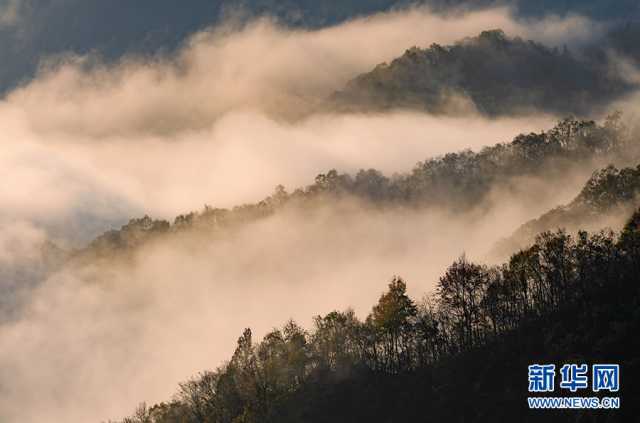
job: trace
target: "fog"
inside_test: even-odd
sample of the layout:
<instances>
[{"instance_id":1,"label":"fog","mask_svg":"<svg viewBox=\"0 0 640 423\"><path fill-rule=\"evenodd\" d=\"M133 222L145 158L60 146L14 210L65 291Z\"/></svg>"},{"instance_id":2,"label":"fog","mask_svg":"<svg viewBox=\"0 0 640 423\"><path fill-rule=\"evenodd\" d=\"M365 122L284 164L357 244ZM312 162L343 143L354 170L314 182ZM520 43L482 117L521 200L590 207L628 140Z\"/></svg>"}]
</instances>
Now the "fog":
<instances>
[{"instance_id":1,"label":"fog","mask_svg":"<svg viewBox=\"0 0 640 423\"><path fill-rule=\"evenodd\" d=\"M0 3L0 30L4 27L11 26L16 24L19 18L18 8L18 4L19 0L7 0Z\"/></svg>"},{"instance_id":2,"label":"fog","mask_svg":"<svg viewBox=\"0 0 640 423\"><path fill-rule=\"evenodd\" d=\"M448 44L490 28L501 28L512 36L520 36L554 45L573 45L595 38L602 30L600 25L579 17L553 18L521 24L511 19L507 9L495 9L446 18L429 14L425 8L358 19L339 26L313 31L284 29L265 18L238 27L232 23L193 36L176 57L126 58L116 65L101 65L99 59L90 57L60 57L43 65L42 74L36 81L10 95L7 101L20 109L26 122L36 131L104 136L117 134L148 133L172 134L180 131L210 128L213 120L226 112L241 109L258 110L277 117L305 114L356 75L370 70L376 65L399 56L410 46L428 46L433 42Z\"/></svg>"},{"instance_id":3,"label":"fog","mask_svg":"<svg viewBox=\"0 0 640 423\"><path fill-rule=\"evenodd\" d=\"M103 65L94 57L57 57L44 64L37 79L11 93L0 103L0 122L3 129L0 196L0 288L14 287L21 269L37 265L39 248L47 238L66 248L81 246L98 233L144 213L165 219L209 204L224 207L260 200L282 183L290 190L311 183L315 175L332 168L349 172L372 167L388 173L408 171L417 161L447 152L510 141L515 134L549 128L556 117L538 114L524 118L486 120L471 110L463 115L439 117L407 111L369 115L315 113L324 98L357 74L396 57L411 45L428 46L431 42L447 43L499 26L508 33L551 43L581 43L602 29L580 17L517 23L504 8L442 18L421 8L360 19L334 27L311 31L284 29L265 18L241 27L233 23L194 36L175 57L127 58L115 65ZM140 401L154 402L169 399L178 382L228 359L243 328L251 326L258 335L292 317L309 328L312 316L351 306L364 317L395 273L405 277L415 299L429 291L448 263L464 252L478 258L523 222L573 197L586 178L580 173L560 186L549 187L540 181L521 181L526 189L494 193L481 210L462 215L442 211L375 210L349 201L313 211L291 210L244 226L233 233L208 242L186 236L138 249L131 261L65 267L36 285L19 316L0 325L0 420L11 423L100 421L125 415Z\"/></svg>"},{"instance_id":4,"label":"fog","mask_svg":"<svg viewBox=\"0 0 640 423\"><path fill-rule=\"evenodd\" d=\"M262 198L278 183L293 188L310 182L317 173L333 167L345 172L373 166L389 173L408 170L416 161L436 154L508 141L516 134L550 127L555 117L535 116L519 119L486 120L471 111L458 117L438 118L422 114L397 112L392 115L342 115L313 113L316 105L354 76L399 55L412 45L426 46L434 42L449 43L487 28L501 27L509 33L557 44L582 42L602 30L599 25L575 16L562 20L553 17L524 24L512 20L506 8L446 17L432 15L425 9L414 9L355 20L338 26L313 31L282 28L265 18L245 25L230 23L193 36L175 57L127 58L115 65L103 65L93 57L60 57L44 62L38 79L9 94L0 104L0 117L4 138L0 167L13 183L0 187L1 218L36 220L61 237L60 227L79 220L88 224L75 230L74 240L85 241L101 231L132 216L146 213L165 218L209 204L229 206Z\"/></svg>"},{"instance_id":5,"label":"fog","mask_svg":"<svg viewBox=\"0 0 640 423\"><path fill-rule=\"evenodd\" d=\"M204 369L215 367L232 355L236 339L247 326L259 337L291 317L309 329L312 316L351 307L364 318L393 275L399 274L408 281L410 293L416 300L431 290L444 268L465 251L472 259L481 256L499 237L508 235L521 221L531 203L514 201L512 206L496 207L489 215L477 214L453 217L444 212L406 211L373 211L350 202L305 213L294 210L242 227L239 231L207 243L187 235L138 250L132 263L111 262L66 269L52 277L33 294L33 300L21 319L0 329L0 362L3 368L1 408L9 421L45 422L53 415L56 421L94 421L128 414L139 400L154 402L169 399L178 382Z\"/></svg>"}]
</instances>

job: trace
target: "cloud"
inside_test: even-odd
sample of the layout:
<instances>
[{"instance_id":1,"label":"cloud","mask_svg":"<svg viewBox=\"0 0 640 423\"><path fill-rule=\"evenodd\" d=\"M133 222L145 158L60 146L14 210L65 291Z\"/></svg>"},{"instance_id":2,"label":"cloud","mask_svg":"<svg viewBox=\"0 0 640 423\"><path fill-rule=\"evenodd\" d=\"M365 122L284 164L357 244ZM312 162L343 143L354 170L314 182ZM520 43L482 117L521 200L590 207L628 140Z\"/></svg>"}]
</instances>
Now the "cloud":
<instances>
[{"instance_id":1,"label":"cloud","mask_svg":"<svg viewBox=\"0 0 640 423\"><path fill-rule=\"evenodd\" d=\"M65 267L38 285L19 319L0 326L0 368L6 369L0 381L0 421L34 423L49 419L74 423L128 415L138 401L154 402L169 399L178 382L203 369L212 368L229 358L237 337L245 327L252 327L257 337L292 317L309 328L311 316L351 306L364 317L392 276L398 273L407 279L414 299L429 291L445 267L463 251L473 258L482 257L495 241L511 233L519 224L574 195L580 182L568 180L554 187L539 181L521 181L507 193L496 191L487 204L468 214L453 214L443 210L378 210L348 201L328 206L286 210L273 217L247 224L229 232L178 235L167 241L148 245L125 260ZM323 166L339 159L344 166L376 161L392 169L414 161L425 149L446 150L448 142L457 146L466 144L469 131L508 131L503 121L436 119L426 116L401 114L394 116L320 117L305 128L281 126L268 119L249 115L227 116L230 131L248 120L256 134L269 134L278 144L242 144L234 138L223 137L233 148L221 156L235 157L227 168L229 176L219 173L216 192L237 196L243 186L250 190L262 179L287 176L295 181L311 165ZM160 144L153 155L107 145L98 157L106 163L125 151L133 152L130 164L119 161L120 171L132 178L134 164L142 157L159 166L151 171L142 162L140 171L155 180L163 168L168 170L167 181L180 176L172 173L182 154L194 161L191 150L203 143L199 139L193 144ZM171 207L185 199L173 197L164 182L146 190L156 192L158 204ZM189 163L181 163L188 175L175 184L176 190L194 180ZM170 165L157 160L162 146ZM202 190L216 185L204 180ZM140 175L139 186L148 184Z\"/></svg>"},{"instance_id":2,"label":"cloud","mask_svg":"<svg viewBox=\"0 0 640 423\"><path fill-rule=\"evenodd\" d=\"M2 0L0 3L0 28L13 26L17 24L20 17L19 12L20 0Z\"/></svg>"},{"instance_id":3,"label":"cloud","mask_svg":"<svg viewBox=\"0 0 640 423\"><path fill-rule=\"evenodd\" d=\"M51 226L63 227L79 217L78 211L107 223L146 213L166 219L187 211L201 208L204 203L226 207L259 200L269 194L278 183L290 189L312 182L315 175L332 168L352 172L365 168L377 168L389 174L409 170L418 160L452 151L509 141L519 132L538 131L549 126L550 118L484 120L479 117L460 117L438 118L423 114L401 113L386 115L319 115L294 124L276 121L258 113L238 112L225 115L210 129L190 132L169 139L151 134L133 138L121 136L95 140L83 137L71 138L61 135L45 137L19 126L4 125L9 135L0 163L4 172L16 184L5 184L0 188L1 216L27 218ZM99 225L79 239L86 239L107 227ZM477 135L469 138L470 128Z\"/></svg>"},{"instance_id":4,"label":"cloud","mask_svg":"<svg viewBox=\"0 0 640 423\"><path fill-rule=\"evenodd\" d=\"M485 121L472 114L439 120L423 114L362 115L309 114L316 104L355 75L397 55L410 45L428 45L433 42L449 43L489 27L504 27L509 33L530 36L536 32L549 39L575 39L581 27L584 35L591 27L589 22L573 23L575 19L529 22L525 25L512 20L507 9L495 9L445 17L430 14L427 9L416 9L377 15L318 30L287 29L265 18L240 27L230 24L194 35L174 57L127 58L114 65L104 65L89 57L68 57L55 65L44 66L38 79L8 95L0 104L0 120L7 135L2 163L4 171L15 183L0 189L4 215L32 219L50 229L83 219L81 241L133 215L145 213L167 217L208 204L227 206L262 198L279 182L291 188L308 183L317 173L334 167L345 172L374 166L388 172L405 171L420 159L448 151L508 141L515 133L541 129L550 125L551 118ZM475 136L469 137L461 128L473 127Z\"/></svg>"},{"instance_id":5,"label":"cloud","mask_svg":"<svg viewBox=\"0 0 640 423\"><path fill-rule=\"evenodd\" d=\"M562 46L575 47L582 47L604 37L608 28L608 23L594 21L584 16L576 14L568 14L564 16L552 15L546 15L543 19L522 19L517 22L522 26L514 31L519 32L523 38L538 41L551 46L562 47Z\"/></svg>"},{"instance_id":6,"label":"cloud","mask_svg":"<svg viewBox=\"0 0 640 423\"><path fill-rule=\"evenodd\" d=\"M423 8L362 18L323 30L289 30L264 19L239 27L228 26L196 34L175 57L146 59L130 57L115 65L104 65L89 57L69 57L45 67L35 81L9 94L0 104L3 145L0 167L5 184L0 185L0 257L26 256L48 237L79 243L119 221L144 213L167 218L203 205L230 206L262 198L281 182L291 189L311 182L316 174L334 167L345 172L374 166L388 173L408 170L417 161L446 152L509 141L515 134L550 127L550 116L487 120L472 113L444 118L406 112L371 115L312 113L316 104L355 75L402 53L408 46L451 42L490 27L501 27L511 34L529 36L542 27L514 22L504 8L447 17L436 17ZM185 238L145 248L128 262L66 268L38 283L20 317L0 326L0 421L27 423L47 421L82 422L124 415L140 400L166 400L177 382L202 369L220 364L230 353L237 335L248 325L259 334L293 316L308 325L310 316L353 305L363 315L395 272L407 277L415 297L427 291L444 266L463 250L477 256L521 222L574 195L572 182L553 188L539 183L535 191L515 193L508 203L496 192L495 205L483 214L453 216L443 211L421 212L402 210L379 212L349 202L309 214L294 210L247 226L215 240ZM547 40L581 39L590 29L568 24L562 30L541 30ZM3 275L5 285L17 279Z\"/></svg>"},{"instance_id":7,"label":"cloud","mask_svg":"<svg viewBox=\"0 0 640 423\"><path fill-rule=\"evenodd\" d=\"M19 265L39 258L39 248L45 240L45 234L25 221L15 221L10 224L3 224L0 228L0 267L6 268L6 267Z\"/></svg>"},{"instance_id":8,"label":"cloud","mask_svg":"<svg viewBox=\"0 0 640 423\"><path fill-rule=\"evenodd\" d=\"M9 95L8 102L24 111L24 117L31 127L40 132L57 132L95 136L126 135L143 133L174 134L179 131L206 129L223 114L240 109L264 112L275 117L304 115L354 76L402 54L406 48L416 45L427 46L434 42L447 44L489 28L501 27L508 33L555 44L581 41L598 31L598 25L580 17L558 18L552 17L523 24L512 20L507 9L494 9L447 17L433 15L424 7L406 11L375 15L320 30L298 30L279 27L268 19L261 19L239 27L230 24L194 35L174 58L126 58L115 65L103 65L90 57L70 57L44 67L38 80Z\"/></svg>"},{"instance_id":9,"label":"cloud","mask_svg":"<svg viewBox=\"0 0 640 423\"><path fill-rule=\"evenodd\" d=\"M212 368L229 358L242 328L252 327L257 337L292 317L309 328L312 316L351 306L363 318L393 275L400 274L408 280L411 294L417 299L430 290L445 266L464 251L475 258L520 221L522 209L533 204L525 201L494 208L490 214L475 214L455 217L444 211L405 210L383 211L370 209L348 201L331 206L303 210L292 209L272 217L242 226L236 231L215 235L215 242L201 234L183 234L162 243L148 245L125 260L69 267L51 277L35 293L21 320L0 326L0 366L4 371L0 386L0 418L9 422L33 423L49 420L75 422L104 420L128 414L139 401L156 402L170 398L178 382L203 369ZM542 203L530 208L534 213Z\"/></svg>"}]
</instances>

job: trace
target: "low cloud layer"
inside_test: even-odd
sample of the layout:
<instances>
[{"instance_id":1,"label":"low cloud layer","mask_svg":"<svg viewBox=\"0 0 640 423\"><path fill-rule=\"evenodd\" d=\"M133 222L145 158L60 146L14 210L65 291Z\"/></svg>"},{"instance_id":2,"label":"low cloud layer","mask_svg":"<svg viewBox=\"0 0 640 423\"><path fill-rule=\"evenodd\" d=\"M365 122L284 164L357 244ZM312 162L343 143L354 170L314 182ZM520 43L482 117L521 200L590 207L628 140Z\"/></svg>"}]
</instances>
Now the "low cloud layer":
<instances>
[{"instance_id":1,"label":"low cloud layer","mask_svg":"<svg viewBox=\"0 0 640 423\"><path fill-rule=\"evenodd\" d=\"M48 227L81 220L73 240L85 240L106 227L143 212L164 218L208 204L227 206L262 198L279 182L290 188L309 183L317 173L333 167L345 172L373 166L389 173L407 170L417 161L435 154L511 140L513 135L550 126L552 117L486 121L473 114L440 120L426 115L402 113L368 116L322 114L291 121L291 115L307 112L353 76L403 52L408 46L448 43L490 27L501 27L510 33L558 43L586 39L598 26L578 17L530 22L526 25L514 22L504 8L445 18L432 15L424 8L357 19L339 26L314 31L284 29L265 19L237 28L232 24L194 36L175 58L151 60L130 58L109 66L93 63L91 58L69 58L54 66L45 66L38 80L12 93L0 105L0 117L5 133L2 169L13 183L0 188L3 219L34 219Z\"/></svg>"},{"instance_id":2,"label":"low cloud layer","mask_svg":"<svg viewBox=\"0 0 640 423\"><path fill-rule=\"evenodd\" d=\"M231 24L193 36L175 58L166 59L125 59L119 64L106 66L94 63L95 59L71 57L45 67L41 76L35 82L10 94L8 102L23 111L25 121L37 132L93 136L129 135L142 133L173 134L182 131L206 129L223 114L240 109L264 112L273 117L291 117L311 112L315 106L357 74L368 71L379 63L393 59L412 46L427 46L433 43L447 44L491 28L502 28L509 34L556 45L581 43L602 31L600 25L575 16L562 19L552 17L523 24L512 20L507 9L496 9L445 18L430 14L426 8L378 15L353 21L338 26L314 31L284 29L265 18L237 28Z\"/></svg>"},{"instance_id":3,"label":"low cloud layer","mask_svg":"<svg viewBox=\"0 0 640 423\"><path fill-rule=\"evenodd\" d=\"M19 16L19 0L3 0L0 4L0 30L4 27L9 27L14 25L18 22Z\"/></svg>"},{"instance_id":4,"label":"low cloud layer","mask_svg":"<svg viewBox=\"0 0 640 423\"><path fill-rule=\"evenodd\" d=\"M203 369L215 367L231 356L237 338L245 327L252 327L257 337L292 317L308 328L314 315L352 306L364 318L392 276L398 274L406 278L415 299L430 291L444 268L463 251L475 259L516 226L528 212L535 212L545 204L515 201L487 213L453 217L445 212L405 211L373 211L355 204L344 203L304 212L293 210L242 227L231 236L218 236L214 243L186 235L138 250L128 263L114 262L64 269L38 288L22 319L0 327L0 363L4 369L0 391L0 415L11 422L35 423L55 417L56 421L78 422L95 421L128 414L138 401L156 402L169 398L178 382Z\"/></svg>"},{"instance_id":5,"label":"low cloud layer","mask_svg":"<svg viewBox=\"0 0 640 423\"><path fill-rule=\"evenodd\" d=\"M336 27L314 31L283 29L264 19L239 28L228 26L196 35L174 59L127 59L116 65L103 66L91 58L72 57L44 68L36 81L8 95L0 104L3 144L0 166L6 183L0 186L0 263L37 262L33 252L48 237L65 246L82 244L101 231L143 213L166 218L207 205L230 206L263 198L280 182L290 189L310 183L317 173L333 168L345 171L374 167L389 173L407 171L417 161L446 152L509 141L516 134L550 127L553 116L487 120L475 114L445 118L406 112L372 115L312 114L315 105L358 73L396 56L411 46L450 42L498 26L509 33L552 43L580 43L600 28L579 17L516 24L504 8L446 18L433 16L423 8L355 20ZM581 182L579 178L556 189L533 184L536 193L512 197L507 207L497 199L487 214L451 217L447 212L375 212L350 203L309 216L294 211L247 226L232 237L198 244L189 240L144 248L130 264L64 269L41 283L19 317L0 326L0 420L15 423L95 421L128 413L138 400L157 401L168 397L177 382L202 369L216 366L228 357L241 330L250 325L260 334L292 316L308 326L310 316L353 305L361 316L372 305L392 274L405 275L415 297L428 290L445 265L463 251L479 256L524 220L572 197ZM0 283L8 287L17 280L7 272Z\"/></svg>"}]
</instances>

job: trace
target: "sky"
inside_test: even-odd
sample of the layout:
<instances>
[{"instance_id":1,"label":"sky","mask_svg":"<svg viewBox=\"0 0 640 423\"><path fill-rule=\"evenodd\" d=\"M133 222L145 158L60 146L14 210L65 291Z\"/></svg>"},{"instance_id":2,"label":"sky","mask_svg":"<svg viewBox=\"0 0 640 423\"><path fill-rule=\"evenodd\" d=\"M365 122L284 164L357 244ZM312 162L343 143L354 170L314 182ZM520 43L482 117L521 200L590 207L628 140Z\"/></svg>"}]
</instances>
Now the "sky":
<instances>
[{"instance_id":1,"label":"sky","mask_svg":"<svg viewBox=\"0 0 640 423\"><path fill-rule=\"evenodd\" d=\"M111 62L131 54L150 56L172 54L195 33L213 25L223 24L231 20L246 22L260 16L272 16L285 25L300 28L321 28L345 22L361 16L419 5L431 7L438 14L449 14L467 10L480 10L502 6L511 8L510 14L522 22L553 16L566 18L576 14L600 22L625 21L640 16L640 7L635 0L573 0L567 1L539 0L333 0L318 2L299 0L190 0L187 5L170 0L122 0L106 2L99 0L0 0L0 55L4 58L0 73L0 92L6 93L18 85L31 81L43 60L65 55L94 53Z\"/></svg>"}]
</instances>

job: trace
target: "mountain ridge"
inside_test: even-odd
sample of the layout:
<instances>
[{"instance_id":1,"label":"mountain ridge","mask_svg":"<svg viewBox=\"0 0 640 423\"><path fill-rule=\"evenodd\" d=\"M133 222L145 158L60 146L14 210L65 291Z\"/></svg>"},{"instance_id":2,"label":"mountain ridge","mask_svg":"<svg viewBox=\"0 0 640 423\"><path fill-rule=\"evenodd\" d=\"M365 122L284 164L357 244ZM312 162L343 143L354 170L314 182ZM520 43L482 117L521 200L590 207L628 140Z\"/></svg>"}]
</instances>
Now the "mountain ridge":
<instances>
[{"instance_id":1,"label":"mountain ridge","mask_svg":"<svg viewBox=\"0 0 640 423\"><path fill-rule=\"evenodd\" d=\"M266 334L260 342L254 342L250 327L245 329L230 360L213 370L206 370L180 384L172 400L148 407L143 402L131 417L125 418L121 423L244 422L294 422L413 421L422 419L427 411L435 421L540 421L540 411L527 408L526 367L532 363L566 363L576 359L588 364L615 361L624 369L625 388L616 394L624 405L619 409L582 411L581 417L595 422L630 421L637 415L638 403L631 400L638 392L638 338L634 335L640 327L640 316L636 310L640 295L637 285L637 270L640 265L640 213L638 209L618 234L582 234L576 239L563 232L540 234L534 245L514 255L501 266L488 267L469 262L463 255L442 274L432 295L417 304L407 294L405 280L395 276L365 319L360 321L351 309L314 317L314 328L309 332L291 320ZM567 410L545 410L544 421L567 422Z\"/></svg>"},{"instance_id":2,"label":"mountain ridge","mask_svg":"<svg viewBox=\"0 0 640 423\"><path fill-rule=\"evenodd\" d=\"M330 104L339 110L354 111L379 111L397 108L421 109L434 113L456 112L456 107L471 107L487 116L519 115L539 111L563 115L569 114L588 115L636 88L624 75L610 72L613 65L599 49L593 49L589 56L574 53L566 49L550 48L534 41L508 37L501 29L493 29L446 46L434 44L425 49L413 47L391 62L378 65L371 71L353 78L343 89L331 95Z\"/></svg>"},{"instance_id":3,"label":"mountain ridge","mask_svg":"<svg viewBox=\"0 0 640 423\"><path fill-rule=\"evenodd\" d=\"M353 175L332 170L317 176L312 184L289 193L282 185L276 187L273 194L256 203L240 205L230 209L218 208L207 205L200 211L178 215L172 223L165 220L155 220L148 216L133 219L119 229L110 230L98 236L84 248L69 252L70 257L81 258L87 254L93 258L118 251L126 252L154 239L189 230L199 231L206 234L229 230L255 220L271 216L281 209L289 207L301 207L311 210L328 200L330 204L337 198L351 198L373 207L445 208L453 213L466 211L482 204L497 187L502 186L509 190L513 180L525 176L538 176L551 180L559 179L574 166L586 164L596 170L612 162L640 161L640 151L636 151L634 142L635 138L621 122L621 115L615 114L601 124L591 121L568 119L562 120L550 131L518 135L510 142L487 147L478 152L466 151L451 153L419 162L411 171L389 177L374 169L362 170Z\"/></svg>"},{"instance_id":4,"label":"mountain ridge","mask_svg":"<svg viewBox=\"0 0 640 423\"><path fill-rule=\"evenodd\" d=\"M553 209L539 217L523 224L509 237L497 243L491 255L497 257L504 257L534 242L536 234L561 229L573 234L581 230L595 231L609 228L617 230L640 204L640 166L619 169L611 164L605 168L595 171L586 183L581 191L570 203Z\"/></svg>"}]
</instances>

